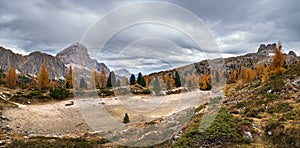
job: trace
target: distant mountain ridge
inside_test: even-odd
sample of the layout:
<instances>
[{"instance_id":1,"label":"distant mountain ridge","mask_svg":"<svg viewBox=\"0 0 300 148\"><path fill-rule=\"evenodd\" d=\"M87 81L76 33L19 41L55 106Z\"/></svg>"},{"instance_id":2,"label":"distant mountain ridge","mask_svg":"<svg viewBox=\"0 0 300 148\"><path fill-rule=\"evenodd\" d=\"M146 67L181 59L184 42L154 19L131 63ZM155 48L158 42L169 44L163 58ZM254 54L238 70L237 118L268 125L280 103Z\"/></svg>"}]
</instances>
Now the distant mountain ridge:
<instances>
[{"instance_id":1,"label":"distant mountain ridge","mask_svg":"<svg viewBox=\"0 0 300 148\"><path fill-rule=\"evenodd\" d=\"M209 73L213 70L225 70L227 74L228 72L234 69L239 69L242 67L251 68L255 68L258 64L263 63L266 65L270 64L272 60L272 54L274 54L275 47L277 46L276 43L272 43L274 44L261 44L258 49L256 53L247 53L249 54L234 57L224 58L220 58L209 60L205 60L187 65L179 67L174 69L168 70L152 73L148 75L150 79L157 76L168 75L174 75L176 70L177 71L182 74L180 75L185 75L191 71L191 69L198 72L199 73L204 73L208 72ZM288 58L286 58L285 62L287 65L291 65L295 64L300 61L300 57L296 55L294 51L289 51L289 53L284 55Z\"/></svg>"},{"instance_id":2,"label":"distant mountain ridge","mask_svg":"<svg viewBox=\"0 0 300 148\"><path fill-rule=\"evenodd\" d=\"M41 66L42 63L46 63L49 76L52 79L61 77L65 75L67 70L67 68L61 60L48 54L44 53L38 51L30 53L29 55L23 56L19 54L13 53L11 50L0 47L0 69L6 71L8 70L10 66L14 67L20 74L25 75L34 73L36 76L40 70Z\"/></svg>"},{"instance_id":3,"label":"distant mountain ridge","mask_svg":"<svg viewBox=\"0 0 300 148\"><path fill-rule=\"evenodd\" d=\"M104 63L98 63L96 59L91 59L88 54L86 47L78 42L76 42L70 46L65 49L61 51L55 56L50 55L46 53L43 53L39 51L33 52L28 55L22 56L21 54L13 53L11 50L0 47L0 69L7 71L11 65L13 67L22 75L30 75L33 73L37 76L43 62L47 65L47 70L51 79L57 79L65 76L67 71L70 64L78 67L83 67L90 71L94 69L100 71L103 67L108 74L110 71Z\"/></svg>"},{"instance_id":4,"label":"distant mountain ridge","mask_svg":"<svg viewBox=\"0 0 300 148\"><path fill-rule=\"evenodd\" d=\"M117 79L121 79L123 77L129 78L131 75L131 74L128 70L123 68L123 69L114 70L115 75L119 78Z\"/></svg>"}]
</instances>

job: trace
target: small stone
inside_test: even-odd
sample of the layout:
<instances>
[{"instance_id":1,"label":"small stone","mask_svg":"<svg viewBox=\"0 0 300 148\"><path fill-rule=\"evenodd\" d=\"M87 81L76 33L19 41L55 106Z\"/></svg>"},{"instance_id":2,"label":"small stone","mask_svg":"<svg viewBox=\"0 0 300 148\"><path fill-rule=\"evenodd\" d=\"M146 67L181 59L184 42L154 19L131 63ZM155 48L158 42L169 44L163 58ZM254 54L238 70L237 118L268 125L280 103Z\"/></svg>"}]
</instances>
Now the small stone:
<instances>
[{"instance_id":1,"label":"small stone","mask_svg":"<svg viewBox=\"0 0 300 148\"><path fill-rule=\"evenodd\" d=\"M267 92L269 95L272 91L273 90L268 90Z\"/></svg>"},{"instance_id":2,"label":"small stone","mask_svg":"<svg viewBox=\"0 0 300 148\"><path fill-rule=\"evenodd\" d=\"M248 139L254 140L253 139L251 132L244 132L243 138Z\"/></svg>"},{"instance_id":3,"label":"small stone","mask_svg":"<svg viewBox=\"0 0 300 148\"><path fill-rule=\"evenodd\" d=\"M268 131L267 133L268 135L272 135L272 131Z\"/></svg>"}]
</instances>

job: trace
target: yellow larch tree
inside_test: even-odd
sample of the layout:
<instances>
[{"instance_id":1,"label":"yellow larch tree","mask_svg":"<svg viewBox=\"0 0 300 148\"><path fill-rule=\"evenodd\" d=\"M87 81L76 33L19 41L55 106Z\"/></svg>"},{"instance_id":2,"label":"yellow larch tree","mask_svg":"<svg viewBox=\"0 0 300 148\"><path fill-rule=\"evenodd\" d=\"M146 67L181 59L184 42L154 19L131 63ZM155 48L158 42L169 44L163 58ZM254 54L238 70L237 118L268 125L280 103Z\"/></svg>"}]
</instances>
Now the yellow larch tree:
<instances>
[{"instance_id":1,"label":"yellow larch tree","mask_svg":"<svg viewBox=\"0 0 300 148\"><path fill-rule=\"evenodd\" d=\"M46 65L44 62L41 66L41 69L38 75L37 82L38 80L37 84L38 88L43 89L48 89L49 87L49 78L47 70Z\"/></svg>"},{"instance_id":2,"label":"yellow larch tree","mask_svg":"<svg viewBox=\"0 0 300 148\"><path fill-rule=\"evenodd\" d=\"M225 84L224 91L224 95L228 97L230 95L229 90L229 88L227 84Z\"/></svg>"},{"instance_id":3,"label":"yellow larch tree","mask_svg":"<svg viewBox=\"0 0 300 148\"><path fill-rule=\"evenodd\" d=\"M235 83L237 79L237 70L235 69L233 69L230 74L229 77L229 83Z\"/></svg>"},{"instance_id":4,"label":"yellow larch tree","mask_svg":"<svg viewBox=\"0 0 300 148\"><path fill-rule=\"evenodd\" d=\"M100 76L99 80L100 84L100 88L102 88L106 87L107 79L106 73L104 68L103 66L100 72Z\"/></svg>"},{"instance_id":5,"label":"yellow larch tree","mask_svg":"<svg viewBox=\"0 0 300 148\"><path fill-rule=\"evenodd\" d=\"M96 88L94 87L99 88L100 86L100 82L98 74L96 70L93 70L89 85L89 88Z\"/></svg>"},{"instance_id":6,"label":"yellow larch tree","mask_svg":"<svg viewBox=\"0 0 300 148\"><path fill-rule=\"evenodd\" d=\"M14 68L12 67L11 66L8 70L7 75L5 79L5 81L8 87L12 88L15 87L18 80L18 78Z\"/></svg>"},{"instance_id":7,"label":"yellow larch tree","mask_svg":"<svg viewBox=\"0 0 300 148\"><path fill-rule=\"evenodd\" d=\"M72 65L70 65L66 76L65 84L65 88L69 89L73 88L73 74Z\"/></svg>"},{"instance_id":8,"label":"yellow larch tree","mask_svg":"<svg viewBox=\"0 0 300 148\"><path fill-rule=\"evenodd\" d=\"M166 88L169 90L173 89L175 87L175 83L174 79L167 75L163 75L165 76L162 76L162 79L165 84L166 84Z\"/></svg>"},{"instance_id":9,"label":"yellow larch tree","mask_svg":"<svg viewBox=\"0 0 300 148\"><path fill-rule=\"evenodd\" d=\"M282 46L280 42L279 42L277 47L275 49L274 53L275 53L273 57L272 63L270 65L270 73L273 74L278 74L278 73L282 74L285 70L285 61L286 57L285 56L282 52Z\"/></svg>"}]
</instances>

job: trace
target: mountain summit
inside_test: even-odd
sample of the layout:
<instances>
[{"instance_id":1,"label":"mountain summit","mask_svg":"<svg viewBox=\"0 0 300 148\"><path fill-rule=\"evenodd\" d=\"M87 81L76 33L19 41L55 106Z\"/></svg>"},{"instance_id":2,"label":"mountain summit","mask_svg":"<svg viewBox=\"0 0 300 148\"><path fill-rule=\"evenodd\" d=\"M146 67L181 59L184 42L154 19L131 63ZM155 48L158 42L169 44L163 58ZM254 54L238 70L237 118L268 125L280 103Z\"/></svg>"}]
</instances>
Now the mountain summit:
<instances>
[{"instance_id":1,"label":"mountain summit","mask_svg":"<svg viewBox=\"0 0 300 148\"><path fill-rule=\"evenodd\" d=\"M106 73L109 73L109 69L107 67L104 63L98 63L98 61L94 59L91 59L88 53L87 47L86 47L82 44L78 42L76 42L71 45L58 53L57 53L56 57L62 61L65 65L70 65L70 64L74 67L76 67L80 69L84 68L85 69L91 70L96 69L97 71L101 71L102 67L105 69Z\"/></svg>"}]
</instances>

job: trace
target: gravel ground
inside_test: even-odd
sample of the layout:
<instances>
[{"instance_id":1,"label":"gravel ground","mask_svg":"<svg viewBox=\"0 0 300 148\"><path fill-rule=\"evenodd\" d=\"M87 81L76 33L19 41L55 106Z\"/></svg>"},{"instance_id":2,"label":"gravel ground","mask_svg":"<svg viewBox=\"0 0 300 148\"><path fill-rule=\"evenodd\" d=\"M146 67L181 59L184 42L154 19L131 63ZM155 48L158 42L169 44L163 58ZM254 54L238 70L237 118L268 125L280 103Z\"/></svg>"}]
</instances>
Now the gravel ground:
<instances>
[{"instance_id":1,"label":"gravel ground","mask_svg":"<svg viewBox=\"0 0 300 148\"><path fill-rule=\"evenodd\" d=\"M76 104L71 106L64 106L71 101L60 101L62 102L57 102L49 104L41 105L30 105L23 107L16 108L3 111L3 115L5 115L10 121L6 122L12 130L12 132L15 132L27 135L33 134L48 135L63 135L75 133L84 133L92 131L86 123L82 117Z\"/></svg>"},{"instance_id":2,"label":"gravel ground","mask_svg":"<svg viewBox=\"0 0 300 148\"><path fill-rule=\"evenodd\" d=\"M105 108L112 117L118 120L117 125L121 122L124 114L124 110L132 114L132 121L141 122L140 118L146 118L146 120L151 120L156 118L168 116L190 107L195 107L208 101L210 92L194 91L196 92L192 92L167 96L156 97L146 96L135 96L127 98L116 97L101 99L96 99L88 100L88 104L92 104L90 106L86 106L89 111L85 114L82 106L79 106L80 102L76 100L74 105L66 106L66 104L70 103L70 100L63 101L39 105L32 105L22 106L18 108L14 108L3 111L3 115L9 119L2 126L8 125L12 129L11 133L18 133L26 135L36 134L37 135L64 136L69 135L79 135L83 133L92 132L93 131L86 122L91 123L108 120L104 117L102 118L103 114L96 111L98 109ZM95 116L98 118L100 114L100 119L95 118L91 120L86 117L91 117ZM108 124L103 121L103 125ZM90 124L91 127L95 126Z\"/></svg>"}]
</instances>

